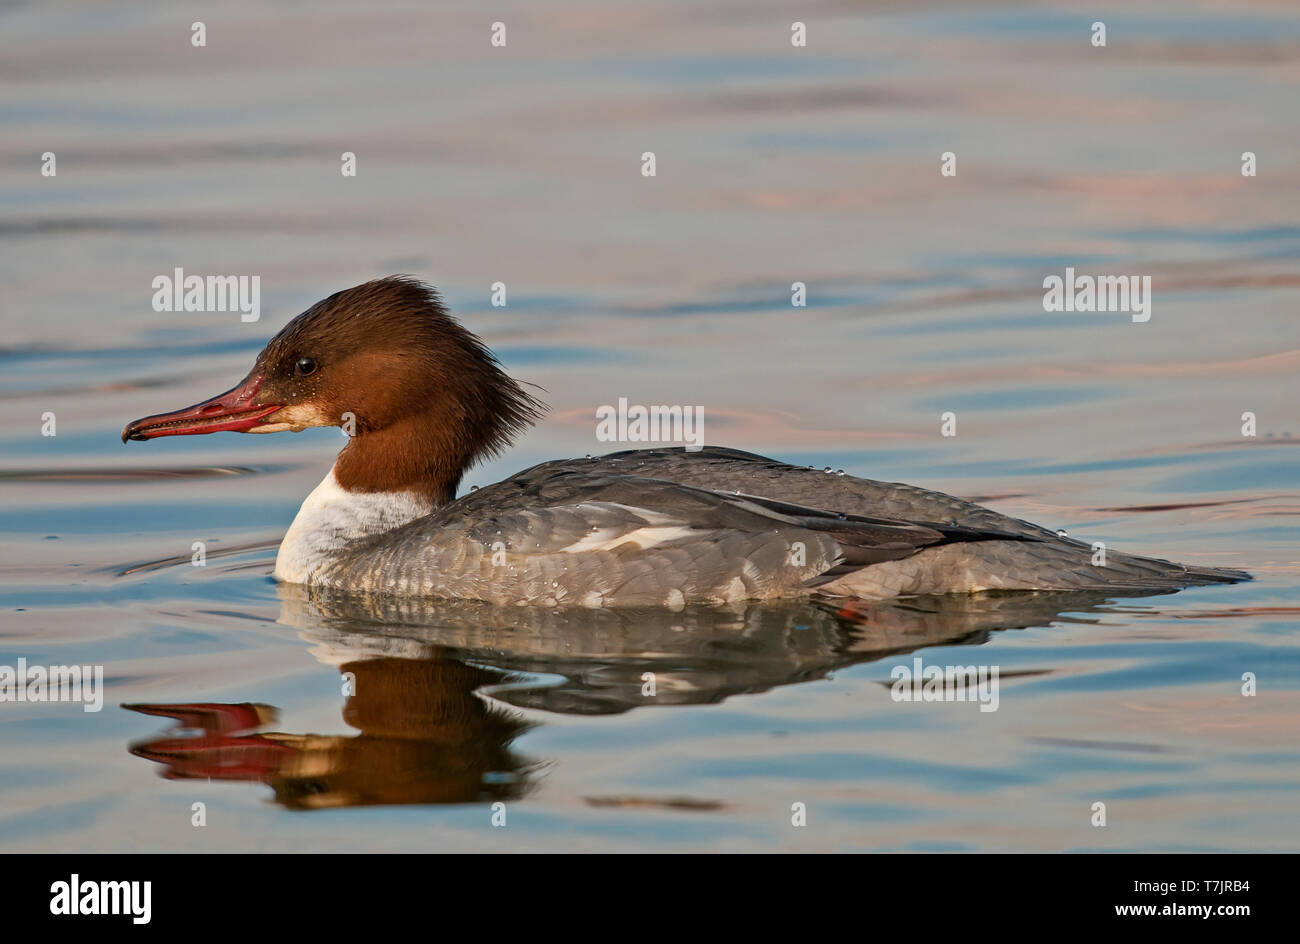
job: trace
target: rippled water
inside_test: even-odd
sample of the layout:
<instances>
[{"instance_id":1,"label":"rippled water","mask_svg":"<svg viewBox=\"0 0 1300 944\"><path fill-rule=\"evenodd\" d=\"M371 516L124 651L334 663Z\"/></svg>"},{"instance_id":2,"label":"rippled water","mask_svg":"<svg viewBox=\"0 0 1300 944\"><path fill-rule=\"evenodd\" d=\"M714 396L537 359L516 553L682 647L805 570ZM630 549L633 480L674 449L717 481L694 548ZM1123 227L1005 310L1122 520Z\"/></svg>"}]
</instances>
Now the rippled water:
<instances>
[{"instance_id":1,"label":"rippled water","mask_svg":"<svg viewBox=\"0 0 1300 944\"><path fill-rule=\"evenodd\" d=\"M1297 423L1300 156L1294 147L1300 13L1284 5L803 4L809 47L791 48L788 5L567 2L502 7L275 3L145 7L6 5L0 12L0 296L5 334L0 356L0 664L103 664L107 704L96 714L68 704L0 704L0 849L21 850L1295 850L1300 699ZM543 386L554 414L514 450L466 479L481 485L545 458L595 452L593 408L618 401L703 404L708 442L953 492L1111 547L1253 572L1256 582L1141 599L1043 595L907 601L837 611L810 604L682 613L532 613L314 598L269 580L277 539L342 442L336 429L265 438L224 434L122 446L123 423L227 389L284 320L336 289L398 270L432 280L518 377ZM172 270L261 275L263 317L153 312L151 279ZM1042 311L1042 278L1065 270L1152 276L1152 317ZM1000 707L893 702L890 670L914 659L1001 668ZM487 44L491 18L508 23L507 48ZM208 47L189 46L189 23L206 17ZM808 308L790 308L791 282L808 284ZM340 152L357 153L358 177L339 176ZM1104 50L1087 42L1094 20L1109 24ZM1258 177L1240 176L1241 152L1257 153ZM488 303L494 281L508 283L508 307ZM39 176L43 152L57 153L57 178ZM943 151L957 154L957 177L937 173ZM657 152L657 177L639 175L645 150ZM940 437L940 414L952 411L959 435ZM507 827L490 825L494 801L506 802ZM190 565L194 541L207 544L207 566ZM207 804L207 827L191 826L193 803ZM1094 803L1107 804L1107 826L1090 826ZM1259 435L1242 436L1242 413L1254 413Z\"/></svg>"}]
</instances>

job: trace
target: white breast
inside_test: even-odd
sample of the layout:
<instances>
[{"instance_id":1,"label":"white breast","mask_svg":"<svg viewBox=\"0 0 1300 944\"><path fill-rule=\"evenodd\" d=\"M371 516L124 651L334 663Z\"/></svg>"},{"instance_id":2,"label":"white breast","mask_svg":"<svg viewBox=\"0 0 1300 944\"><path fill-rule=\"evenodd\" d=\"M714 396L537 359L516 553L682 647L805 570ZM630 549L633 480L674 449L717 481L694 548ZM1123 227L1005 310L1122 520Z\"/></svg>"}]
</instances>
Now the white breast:
<instances>
[{"instance_id":1,"label":"white breast","mask_svg":"<svg viewBox=\"0 0 1300 944\"><path fill-rule=\"evenodd\" d=\"M338 552L357 540L390 531L432 511L435 506L431 500L414 492L353 492L342 489L332 470L306 498L280 545L273 577L284 582L309 584L317 570Z\"/></svg>"}]
</instances>

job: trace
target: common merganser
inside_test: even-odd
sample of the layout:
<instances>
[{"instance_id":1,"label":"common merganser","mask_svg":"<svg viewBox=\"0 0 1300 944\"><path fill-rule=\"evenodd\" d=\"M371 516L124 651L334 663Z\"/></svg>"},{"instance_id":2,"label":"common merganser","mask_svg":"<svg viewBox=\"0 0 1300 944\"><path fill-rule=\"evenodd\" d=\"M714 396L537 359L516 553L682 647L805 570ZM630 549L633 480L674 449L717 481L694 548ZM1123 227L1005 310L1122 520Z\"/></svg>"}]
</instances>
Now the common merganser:
<instances>
[{"instance_id":1,"label":"common merganser","mask_svg":"<svg viewBox=\"0 0 1300 944\"><path fill-rule=\"evenodd\" d=\"M267 343L245 380L231 390L193 406L136 420L123 429L122 441L229 431L261 433L340 425L352 434L328 475L304 502L280 546L273 575L281 581L345 590L513 604L604 606L677 606L819 595L879 599L903 595L1006 590L1102 589L1128 595L1252 579L1243 571L1195 567L1108 550L1099 566L1090 545L940 492L818 471L727 448L658 448L547 462L457 498L462 475L477 461L497 454L544 413L544 406L507 375L484 343L450 316L434 288L407 277L389 277L337 292L303 312Z\"/></svg>"}]
</instances>

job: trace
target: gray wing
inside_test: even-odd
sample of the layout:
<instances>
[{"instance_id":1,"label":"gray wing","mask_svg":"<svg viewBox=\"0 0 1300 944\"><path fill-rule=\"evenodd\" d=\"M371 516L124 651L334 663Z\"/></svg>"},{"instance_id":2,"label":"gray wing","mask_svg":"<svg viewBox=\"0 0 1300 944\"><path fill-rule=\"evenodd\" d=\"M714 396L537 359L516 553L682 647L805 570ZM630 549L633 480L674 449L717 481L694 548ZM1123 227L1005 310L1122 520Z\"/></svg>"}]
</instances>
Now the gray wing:
<instances>
[{"instance_id":1,"label":"gray wing","mask_svg":"<svg viewBox=\"0 0 1300 944\"><path fill-rule=\"evenodd\" d=\"M571 460L544 464L462 498L421 519L377 537L322 569L318 582L333 586L495 602L635 606L788 597L844 572L875 563L906 558L927 547L997 538L1017 540L1013 535L839 513L760 496L720 492L626 473L619 461Z\"/></svg>"},{"instance_id":2,"label":"gray wing","mask_svg":"<svg viewBox=\"0 0 1300 944\"><path fill-rule=\"evenodd\" d=\"M874 597L908 593L941 593L988 589L1041 590L1079 590L1103 588L1122 593L1161 591L1183 587L1250 580L1250 575L1240 570L1188 565L1110 550L1103 565L1096 564L1092 545L946 494L899 483L886 483L792 465L742 451L713 446L691 454L681 449L632 450L603 457L599 460L636 473L706 488L746 490L776 499L826 509L965 531L967 538L935 546L897 562L854 568L842 566L815 583L824 592ZM1014 540L996 540L997 534L1014 536Z\"/></svg>"},{"instance_id":3,"label":"gray wing","mask_svg":"<svg viewBox=\"0 0 1300 944\"><path fill-rule=\"evenodd\" d=\"M905 521L935 523L1037 538L1057 538L1054 531L947 494L900 483L883 482L794 465L739 450L722 447L706 447L696 452L674 449L632 450L610 454L590 461L629 474L667 480L706 489L743 492L819 509ZM567 460L567 464L580 467L584 460Z\"/></svg>"},{"instance_id":4,"label":"gray wing","mask_svg":"<svg viewBox=\"0 0 1300 944\"><path fill-rule=\"evenodd\" d=\"M595 458L550 461L463 497L428 516L377 537L323 568L315 580L330 587L507 603L649 606L777 599L809 592L868 597L997 589L1069 590L1101 588L1149 590L1250 579L1246 574L1111 552L1105 566L1093 566L1090 545L943 493L801 468L736 450L713 447L694 452L677 449L634 450Z\"/></svg>"}]
</instances>

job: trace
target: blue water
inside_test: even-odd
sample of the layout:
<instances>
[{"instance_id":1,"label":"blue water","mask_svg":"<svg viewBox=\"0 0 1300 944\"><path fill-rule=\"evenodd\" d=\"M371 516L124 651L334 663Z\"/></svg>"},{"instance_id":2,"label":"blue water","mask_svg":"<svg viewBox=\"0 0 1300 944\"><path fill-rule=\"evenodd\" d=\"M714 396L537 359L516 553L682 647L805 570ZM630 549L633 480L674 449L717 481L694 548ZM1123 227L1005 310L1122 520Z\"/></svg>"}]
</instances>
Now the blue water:
<instances>
[{"instance_id":1,"label":"blue water","mask_svg":"<svg viewBox=\"0 0 1300 944\"><path fill-rule=\"evenodd\" d=\"M509 46L493 50L476 6L323 3L304 11L267 2L227 4L202 50L189 46L189 23L212 12L31 5L0 10L7 87L0 98L0 662L103 666L104 706L0 703L0 849L7 851L1035 851L1295 851L1300 820L1300 556L1296 549L1300 161L1292 144L1300 12L1281 6L1127 4L1080 13L1022 4L869 4L804 10L810 45L789 46L790 9L767 0L724 11L634 1L584 7L549 2L506 12ZM1138 599L1048 597L899 601L844 614L802 604L716 612L492 616L472 607L434 606L406 621L352 604L304 599L269 579L277 541L343 441L335 429L266 437L229 434L121 444L124 423L229 389L286 319L335 290L396 271L430 280L518 378L540 385L552 415L504 456L468 474L464 485L485 484L546 458L610 451L595 438L595 407L617 401L703 404L707 442L960 494L1107 547L1252 572L1254 582ZM1042 278L1065 269L1152 276L1152 318L1042 311ZM263 315L153 312L151 278L173 270L260 275ZM891 670L923 663L999 667L999 708L892 700ZM358 154L358 177L339 176L340 152ZM1089 45L1092 21L1108 23L1108 47ZM1244 150L1258 152L1258 177L1239 175ZM939 176L940 153L957 153L957 177ZM657 177L639 175L644 150L657 151ZM57 152L58 176L39 176L43 152ZM807 307L789 306L793 281L807 284ZM490 304L495 281L509 284L508 306Z\"/></svg>"}]
</instances>

